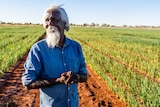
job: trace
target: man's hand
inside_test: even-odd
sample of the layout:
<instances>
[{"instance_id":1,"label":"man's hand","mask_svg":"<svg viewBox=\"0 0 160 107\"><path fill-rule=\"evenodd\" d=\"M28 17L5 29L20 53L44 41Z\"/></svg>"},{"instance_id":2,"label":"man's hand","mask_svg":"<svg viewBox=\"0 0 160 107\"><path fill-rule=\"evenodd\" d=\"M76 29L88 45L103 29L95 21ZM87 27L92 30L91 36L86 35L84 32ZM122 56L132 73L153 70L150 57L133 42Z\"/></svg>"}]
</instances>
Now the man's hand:
<instances>
[{"instance_id":1,"label":"man's hand","mask_svg":"<svg viewBox=\"0 0 160 107\"><path fill-rule=\"evenodd\" d=\"M71 84L80 82L79 81L79 77L80 79L79 74L76 74L70 71L68 73L67 71L68 77L68 78L66 82L66 84Z\"/></svg>"},{"instance_id":2,"label":"man's hand","mask_svg":"<svg viewBox=\"0 0 160 107\"><path fill-rule=\"evenodd\" d=\"M69 72L62 73L60 78L59 79L58 77L56 81L66 84L70 84L77 83L79 79L79 75L74 73L70 71L67 71Z\"/></svg>"},{"instance_id":3,"label":"man's hand","mask_svg":"<svg viewBox=\"0 0 160 107\"><path fill-rule=\"evenodd\" d=\"M61 77L57 78L56 81L56 82L61 83L67 84L67 82L69 78L68 76L70 75L66 73L68 72L66 72L62 74Z\"/></svg>"}]
</instances>

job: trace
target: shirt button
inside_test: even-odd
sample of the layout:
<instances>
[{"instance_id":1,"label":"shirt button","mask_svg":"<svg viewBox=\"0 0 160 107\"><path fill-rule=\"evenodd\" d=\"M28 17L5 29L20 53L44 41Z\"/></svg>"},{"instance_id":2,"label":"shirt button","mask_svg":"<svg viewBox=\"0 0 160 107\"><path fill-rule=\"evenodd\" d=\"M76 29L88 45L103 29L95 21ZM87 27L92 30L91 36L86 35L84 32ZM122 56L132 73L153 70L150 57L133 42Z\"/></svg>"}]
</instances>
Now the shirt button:
<instances>
[{"instance_id":1,"label":"shirt button","mask_svg":"<svg viewBox=\"0 0 160 107\"><path fill-rule=\"evenodd\" d=\"M66 63L63 64L66 66Z\"/></svg>"},{"instance_id":2,"label":"shirt button","mask_svg":"<svg viewBox=\"0 0 160 107\"><path fill-rule=\"evenodd\" d=\"M70 99L67 100L70 101Z\"/></svg>"},{"instance_id":3,"label":"shirt button","mask_svg":"<svg viewBox=\"0 0 160 107\"><path fill-rule=\"evenodd\" d=\"M70 87L68 87L68 90L70 90Z\"/></svg>"}]
</instances>

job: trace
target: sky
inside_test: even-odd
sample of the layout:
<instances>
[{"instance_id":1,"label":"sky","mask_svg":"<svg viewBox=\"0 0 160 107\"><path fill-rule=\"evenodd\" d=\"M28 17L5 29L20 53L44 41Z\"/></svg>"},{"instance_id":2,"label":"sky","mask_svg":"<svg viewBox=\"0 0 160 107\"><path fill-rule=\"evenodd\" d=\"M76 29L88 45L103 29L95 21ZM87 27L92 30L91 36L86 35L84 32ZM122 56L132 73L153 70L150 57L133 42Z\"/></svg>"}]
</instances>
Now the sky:
<instances>
[{"instance_id":1,"label":"sky","mask_svg":"<svg viewBox=\"0 0 160 107\"><path fill-rule=\"evenodd\" d=\"M160 0L0 0L0 21L6 22L23 23L42 23L42 16L44 12L45 9L51 4L63 5L63 7L66 11L68 15L69 19L69 22L73 24L82 24L86 23L89 24L93 23L101 25L102 24L106 24L119 26L128 25L134 26L137 25L156 26L160 26Z\"/></svg>"}]
</instances>

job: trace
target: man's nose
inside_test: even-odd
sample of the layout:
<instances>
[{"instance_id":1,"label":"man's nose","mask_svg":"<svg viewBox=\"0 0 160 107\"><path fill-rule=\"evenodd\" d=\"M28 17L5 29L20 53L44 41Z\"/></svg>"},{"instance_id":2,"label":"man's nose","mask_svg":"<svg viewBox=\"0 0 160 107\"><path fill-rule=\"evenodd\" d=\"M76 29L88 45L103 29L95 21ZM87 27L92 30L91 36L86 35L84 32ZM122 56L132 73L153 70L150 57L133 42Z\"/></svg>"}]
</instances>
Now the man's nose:
<instances>
[{"instance_id":1,"label":"man's nose","mask_svg":"<svg viewBox=\"0 0 160 107\"><path fill-rule=\"evenodd\" d=\"M55 24L55 22L53 20L49 20L49 24L50 26L54 26Z\"/></svg>"}]
</instances>

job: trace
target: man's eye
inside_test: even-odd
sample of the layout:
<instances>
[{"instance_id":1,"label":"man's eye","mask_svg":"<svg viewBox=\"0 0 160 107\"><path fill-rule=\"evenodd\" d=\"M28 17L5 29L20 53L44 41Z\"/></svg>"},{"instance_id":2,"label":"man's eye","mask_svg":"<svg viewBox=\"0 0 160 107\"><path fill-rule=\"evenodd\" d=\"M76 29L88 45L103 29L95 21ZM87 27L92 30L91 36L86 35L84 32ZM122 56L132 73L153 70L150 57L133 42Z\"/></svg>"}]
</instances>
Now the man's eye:
<instances>
[{"instance_id":1,"label":"man's eye","mask_svg":"<svg viewBox=\"0 0 160 107\"><path fill-rule=\"evenodd\" d=\"M52 21L57 22L59 21L59 19L53 18L52 17Z\"/></svg>"}]
</instances>

